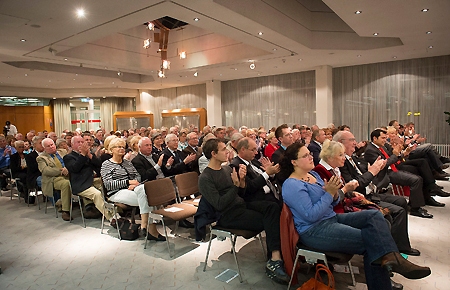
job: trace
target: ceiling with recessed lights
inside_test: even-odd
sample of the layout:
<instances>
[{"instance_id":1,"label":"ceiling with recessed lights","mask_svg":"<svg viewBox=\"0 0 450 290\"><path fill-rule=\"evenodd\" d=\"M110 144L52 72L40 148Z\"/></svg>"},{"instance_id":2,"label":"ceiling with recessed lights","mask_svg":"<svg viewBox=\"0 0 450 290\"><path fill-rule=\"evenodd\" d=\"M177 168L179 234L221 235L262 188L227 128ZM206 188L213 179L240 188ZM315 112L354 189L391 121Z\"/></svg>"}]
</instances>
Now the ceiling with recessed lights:
<instances>
[{"instance_id":1,"label":"ceiling with recessed lights","mask_svg":"<svg viewBox=\"0 0 450 290\"><path fill-rule=\"evenodd\" d=\"M192 0L188 1L138 0L129 1L113 0L84 1L82 6L68 0L59 0L57 5L52 1L36 1L17 0L0 2L0 96L67 97L81 94L95 96L109 95L135 96L137 89L151 90L202 83L212 79L221 81L310 70L325 65L336 67L450 54L450 41L448 41L450 1L390 0L369 1L353 0L340 1L330 0ZM151 36L144 23L166 17L188 24L170 28L166 54L172 66L165 73L165 78L158 78L161 62L158 43L153 42L148 50L143 47L143 41ZM186 51L187 58L180 60L179 51Z\"/></svg>"}]
</instances>

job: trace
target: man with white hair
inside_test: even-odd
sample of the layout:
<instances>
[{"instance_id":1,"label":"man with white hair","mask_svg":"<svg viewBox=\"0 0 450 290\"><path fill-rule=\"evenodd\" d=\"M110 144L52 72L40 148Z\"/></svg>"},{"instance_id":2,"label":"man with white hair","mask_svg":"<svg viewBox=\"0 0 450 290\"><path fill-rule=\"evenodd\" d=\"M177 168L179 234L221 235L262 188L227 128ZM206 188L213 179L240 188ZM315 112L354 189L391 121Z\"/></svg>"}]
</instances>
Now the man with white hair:
<instances>
[{"instance_id":1,"label":"man with white hair","mask_svg":"<svg viewBox=\"0 0 450 290\"><path fill-rule=\"evenodd\" d=\"M64 160L63 162L64 153L60 152L57 152L55 144L53 140L49 138L45 138L42 142L45 151L37 157L38 168L42 174L42 191L45 196L49 197L53 197L53 190L56 189L61 191L62 219L66 221L70 221L70 213L69 215L71 194L69 178L69 172L65 165Z\"/></svg>"},{"instance_id":2,"label":"man with white hair","mask_svg":"<svg viewBox=\"0 0 450 290\"><path fill-rule=\"evenodd\" d=\"M139 152L136 156L131 162L136 169L140 175L142 180L146 180L148 181L157 179L165 177L161 169L164 156L162 154L159 158L155 155L152 154L152 143L151 139L147 137L143 137L138 141Z\"/></svg>"}]
</instances>

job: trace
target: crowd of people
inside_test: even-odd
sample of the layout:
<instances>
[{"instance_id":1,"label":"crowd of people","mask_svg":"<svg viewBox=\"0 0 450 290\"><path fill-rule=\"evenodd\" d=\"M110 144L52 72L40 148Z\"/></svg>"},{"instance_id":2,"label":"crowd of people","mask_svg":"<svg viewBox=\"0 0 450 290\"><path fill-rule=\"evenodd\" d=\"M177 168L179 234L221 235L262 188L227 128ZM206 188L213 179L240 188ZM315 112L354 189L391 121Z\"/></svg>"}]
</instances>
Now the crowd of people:
<instances>
[{"instance_id":1,"label":"crowd of people","mask_svg":"<svg viewBox=\"0 0 450 290\"><path fill-rule=\"evenodd\" d=\"M286 124L271 128L223 127L206 126L200 131L194 124L185 129L178 126L155 129L151 127L108 132L102 128L95 131L34 132L22 133L8 129L0 137L0 186L5 191L10 172L18 181L18 190L26 202L34 203L35 196L28 196L30 188L40 188L45 197L52 199L61 212L62 219L69 222L71 194L82 196L86 218L101 218L103 209L102 185L107 200L138 207L141 218L141 232L149 240L166 241L153 222L147 223L152 209L148 204L143 182L194 171L199 175L199 191L202 196L198 212L211 213L221 227L265 232L269 258L266 265L266 275L278 283L287 283L289 278L284 269L280 237L280 213L284 203L290 208L301 243L321 251L331 251L363 255L366 279L369 289L400 289L400 285L389 278L393 271L411 279L420 279L431 274L430 268L418 266L404 259L399 253L416 256L421 252L411 246L408 233L408 213L423 218L434 218L424 206L446 206L434 199L435 195L446 197L450 195L436 184L436 180L448 180L449 174L443 172L450 160L440 155L421 135L414 132L414 123L408 123L403 126L393 119L388 126L375 129L370 133L370 140L358 142L347 125L336 127L332 124L325 128L295 124L291 128ZM124 219L119 214L104 212L112 227L116 227ZM393 195L393 185L400 186L409 191L409 203L403 196ZM194 227L190 221L183 220L181 226Z\"/></svg>"}]
</instances>

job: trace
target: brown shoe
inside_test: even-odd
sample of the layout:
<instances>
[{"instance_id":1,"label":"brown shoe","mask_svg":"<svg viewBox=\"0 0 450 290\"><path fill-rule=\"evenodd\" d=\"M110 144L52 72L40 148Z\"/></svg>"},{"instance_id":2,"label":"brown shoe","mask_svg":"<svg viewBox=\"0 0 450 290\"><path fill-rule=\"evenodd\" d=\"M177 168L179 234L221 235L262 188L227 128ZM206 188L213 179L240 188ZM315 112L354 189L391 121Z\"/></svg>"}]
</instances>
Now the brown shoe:
<instances>
[{"instance_id":1,"label":"brown shoe","mask_svg":"<svg viewBox=\"0 0 450 290\"><path fill-rule=\"evenodd\" d=\"M62 218L64 221L68 221L72 220L70 218L70 214L71 213L64 211L62 213ZM73 221L73 218L72 219Z\"/></svg>"},{"instance_id":2,"label":"brown shoe","mask_svg":"<svg viewBox=\"0 0 450 290\"><path fill-rule=\"evenodd\" d=\"M393 272L400 274L405 277L409 279L420 279L425 277L431 274L431 271L429 267L422 267L412 263L402 257L398 252L392 252L382 257L381 266L387 270L391 276Z\"/></svg>"}]
</instances>

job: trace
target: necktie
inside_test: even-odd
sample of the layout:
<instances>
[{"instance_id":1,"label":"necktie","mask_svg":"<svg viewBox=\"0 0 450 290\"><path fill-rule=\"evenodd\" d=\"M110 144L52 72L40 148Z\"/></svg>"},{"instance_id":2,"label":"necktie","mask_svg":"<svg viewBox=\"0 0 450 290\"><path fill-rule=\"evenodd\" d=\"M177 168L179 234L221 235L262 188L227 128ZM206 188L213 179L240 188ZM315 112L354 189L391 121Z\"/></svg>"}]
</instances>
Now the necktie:
<instances>
[{"instance_id":1,"label":"necktie","mask_svg":"<svg viewBox=\"0 0 450 290\"><path fill-rule=\"evenodd\" d=\"M58 168L63 168L64 166L64 162L57 152L56 154L51 154L51 156L53 159L55 163Z\"/></svg>"},{"instance_id":2,"label":"necktie","mask_svg":"<svg viewBox=\"0 0 450 290\"><path fill-rule=\"evenodd\" d=\"M389 155L386 152L382 147L379 147L379 149L382 153L385 158L388 159L389 159ZM391 164L390 167L392 170L392 171L397 172L398 170L394 164Z\"/></svg>"},{"instance_id":3,"label":"necktie","mask_svg":"<svg viewBox=\"0 0 450 290\"><path fill-rule=\"evenodd\" d=\"M262 170L250 163L249 164L247 167L247 170L257 176L261 175L263 174ZM273 191L272 192L277 199L279 199L278 191L277 191L276 187L272 184L270 180L266 180L267 188L269 191ZM265 190L266 194L268 193L270 193Z\"/></svg>"}]
</instances>

